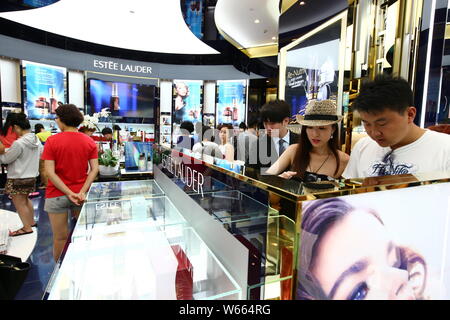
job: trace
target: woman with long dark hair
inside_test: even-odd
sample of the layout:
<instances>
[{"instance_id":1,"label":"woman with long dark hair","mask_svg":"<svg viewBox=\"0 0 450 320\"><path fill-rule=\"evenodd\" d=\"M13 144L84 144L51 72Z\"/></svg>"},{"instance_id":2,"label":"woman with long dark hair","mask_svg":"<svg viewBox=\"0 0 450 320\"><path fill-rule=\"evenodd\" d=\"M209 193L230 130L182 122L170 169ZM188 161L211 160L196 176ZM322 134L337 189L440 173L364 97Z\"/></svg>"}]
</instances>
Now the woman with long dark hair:
<instances>
[{"instance_id":1,"label":"woman with long dark hair","mask_svg":"<svg viewBox=\"0 0 450 320\"><path fill-rule=\"evenodd\" d=\"M298 123L302 124L302 129L299 143L289 146L281 156L267 171L268 174L277 175L287 179L297 176L304 181L309 182L331 180L340 177L348 162L349 156L338 149L339 142L338 133L338 127L337 123L342 120L342 116L338 116L336 105L332 100L317 101L313 100L307 105L305 116L297 116Z\"/></svg>"},{"instance_id":2,"label":"woman with long dark hair","mask_svg":"<svg viewBox=\"0 0 450 320\"><path fill-rule=\"evenodd\" d=\"M10 148L14 141L18 139L18 137L16 133L13 129L13 121L17 118L18 114L19 113L10 112L7 116L3 125L0 131L0 142L3 144L4 148Z\"/></svg>"},{"instance_id":3,"label":"woman with long dark hair","mask_svg":"<svg viewBox=\"0 0 450 320\"><path fill-rule=\"evenodd\" d=\"M8 164L7 180L5 187L5 193L10 195L18 213L23 225L21 228L10 233L12 237L29 234L33 232L32 227L36 227L36 223L34 220L34 209L32 204L27 195L35 191L36 179L39 173L39 159L43 148L41 143L34 133L31 132L31 126L29 121L24 113L16 113L9 118L8 126L17 135L18 139L14 141L7 151L3 151L3 144L0 142L0 163Z\"/></svg>"}]
</instances>

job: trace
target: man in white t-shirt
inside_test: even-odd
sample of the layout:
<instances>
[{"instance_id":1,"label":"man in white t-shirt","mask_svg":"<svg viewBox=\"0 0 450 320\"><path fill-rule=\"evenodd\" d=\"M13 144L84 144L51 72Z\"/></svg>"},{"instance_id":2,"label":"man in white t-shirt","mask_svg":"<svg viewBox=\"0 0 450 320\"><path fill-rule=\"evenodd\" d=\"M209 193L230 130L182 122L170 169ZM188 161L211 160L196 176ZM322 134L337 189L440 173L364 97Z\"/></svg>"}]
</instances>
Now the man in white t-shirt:
<instances>
[{"instance_id":1,"label":"man in white t-shirt","mask_svg":"<svg viewBox=\"0 0 450 320\"><path fill-rule=\"evenodd\" d=\"M360 140L352 149L349 162L343 174L343 178L362 178L376 176L425 173L443 173L450 177L450 135L423 129L417 126L414 122L416 114L416 109L413 105L413 94L407 81L383 76L363 85L359 95L353 103L354 110L358 111L368 136Z\"/></svg>"}]
</instances>

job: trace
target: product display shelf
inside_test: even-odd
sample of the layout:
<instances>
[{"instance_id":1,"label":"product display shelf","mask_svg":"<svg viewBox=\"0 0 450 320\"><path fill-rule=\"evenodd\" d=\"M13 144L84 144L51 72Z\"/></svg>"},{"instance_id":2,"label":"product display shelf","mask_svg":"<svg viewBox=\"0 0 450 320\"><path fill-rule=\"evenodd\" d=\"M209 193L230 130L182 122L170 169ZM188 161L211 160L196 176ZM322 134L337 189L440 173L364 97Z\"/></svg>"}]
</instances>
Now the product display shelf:
<instances>
[{"instance_id":1,"label":"product display shelf","mask_svg":"<svg viewBox=\"0 0 450 320\"><path fill-rule=\"evenodd\" d=\"M50 300L109 299L157 300L162 299L170 300L213 299L241 299L241 291L234 280L192 228L180 228L163 231L152 229L142 228L133 232L99 238L94 241L78 241L70 244L63 261L46 290Z\"/></svg>"},{"instance_id":2,"label":"product display shelf","mask_svg":"<svg viewBox=\"0 0 450 320\"><path fill-rule=\"evenodd\" d=\"M97 182L92 184L86 198L87 202L122 199L127 198L139 197L146 196L144 197L161 196L165 194L158 185L155 180L143 180L123 181L101 182Z\"/></svg>"},{"instance_id":3,"label":"product display shelf","mask_svg":"<svg viewBox=\"0 0 450 320\"><path fill-rule=\"evenodd\" d=\"M213 191L208 193L207 195L195 193L190 194L190 197L198 203L202 208L216 219L222 222L241 220L254 219L268 216L269 207L239 191L236 190L232 191Z\"/></svg>"},{"instance_id":4,"label":"product display shelf","mask_svg":"<svg viewBox=\"0 0 450 320\"><path fill-rule=\"evenodd\" d=\"M170 200L165 196L146 198L142 196L125 200L117 199L118 200L90 202L85 203L80 213L80 215L71 237L72 242L80 240L88 240L100 237L106 237L114 234L129 233L138 228L145 228L149 230L163 230L186 225L186 221Z\"/></svg>"},{"instance_id":5,"label":"product display shelf","mask_svg":"<svg viewBox=\"0 0 450 320\"><path fill-rule=\"evenodd\" d=\"M249 249L249 266L248 277L247 298L251 300L266 300L270 299L283 300L288 300L292 299L292 289L294 274L294 268L296 260L296 254L298 246L298 237L295 231L295 222L291 219L285 216L269 216L250 219L234 221L230 220L222 222L226 228Z\"/></svg>"},{"instance_id":6,"label":"product display shelf","mask_svg":"<svg viewBox=\"0 0 450 320\"><path fill-rule=\"evenodd\" d=\"M296 242L295 224L293 220L285 216L280 216L276 210L255 200L239 191L220 191L211 192L207 195L193 194L189 195L206 211L223 224L224 227L249 249L250 255L248 281L248 299L290 299L293 273L293 265Z\"/></svg>"},{"instance_id":7,"label":"product display shelf","mask_svg":"<svg viewBox=\"0 0 450 320\"><path fill-rule=\"evenodd\" d=\"M205 197L211 193L219 191L228 191L232 190L230 186L229 186L223 182L214 178L205 175L204 180L205 178L202 188L204 198ZM191 195L193 194L197 194L200 192L197 190L193 191L193 188L187 187L181 179L177 178L170 179L187 194Z\"/></svg>"}]
</instances>

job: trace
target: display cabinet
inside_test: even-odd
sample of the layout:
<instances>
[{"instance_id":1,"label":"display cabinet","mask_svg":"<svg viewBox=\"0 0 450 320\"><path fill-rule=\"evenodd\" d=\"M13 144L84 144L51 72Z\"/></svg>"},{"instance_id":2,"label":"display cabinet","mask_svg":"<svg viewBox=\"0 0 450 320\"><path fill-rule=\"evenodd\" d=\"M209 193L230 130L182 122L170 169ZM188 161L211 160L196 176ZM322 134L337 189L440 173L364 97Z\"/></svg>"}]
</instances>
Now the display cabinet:
<instances>
[{"instance_id":1,"label":"display cabinet","mask_svg":"<svg viewBox=\"0 0 450 320\"><path fill-rule=\"evenodd\" d=\"M93 183L87 195L87 202L121 199L127 198L140 197L160 196L165 195L155 180L135 180L133 181L124 181L102 182Z\"/></svg>"},{"instance_id":2,"label":"display cabinet","mask_svg":"<svg viewBox=\"0 0 450 320\"><path fill-rule=\"evenodd\" d=\"M416 283L415 277L420 278L420 286L414 286L412 298L423 299L448 297L442 293L448 289L448 272L437 267L449 264L448 254L441 250L448 245L448 201L450 176L449 172L389 176L360 179L337 180L330 183L313 182L307 183L294 179L287 180L276 176L262 175L256 170L245 168L243 175L210 162L200 161L178 151L161 149L161 153L166 157L157 167L161 174L168 178L192 200L248 249L248 262L240 269L247 268L245 284L238 282L245 289L245 299L323 299L336 298L325 295L313 280L311 273L314 268L314 255L318 254L316 241L322 241L331 247L328 257L333 263L324 263L325 267L334 268L334 256L338 262L344 257L350 257L358 247L358 243L369 242L372 230L383 232L383 225L398 229L395 239L391 241L403 255L409 265L407 269L410 276L408 286ZM360 216L374 225L366 230L357 226L335 229L342 234L328 243L324 240L320 240L322 226L336 222L332 214L341 214L350 220L355 217L353 208L362 208L356 212L370 212ZM175 168L185 168L201 173L203 181L213 182L202 191L192 189ZM333 249L352 237L361 239L351 241L355 246L354 250L348 250L341 246L342 254ZM414 221L417 230L411 232L412 213L416 214ZM415 236L425 232L430 233L428 238ZM323 218L315 214L318 210L324 210ZM342 299L352 299L352 295L347 294ZM217 254L220 260L224 256L219 250ZM382 217L382 224L377 220L372 217ZM435 242L424 240L440 237ZM168 190L165 195L171 197L172 190ZM373 254L374 250L369 249L366 254ZM396 268L406 274L405 268ZM422 220L425 212L428 219Z\"/></svg>"},{"instance_id":3,"label":"display cabinet","mask_svg":"<svg viewBox=\"0 0 450 320\"><path fill-rule=\"evenodd\" d=\"M234 280L204 242L200 238L192 228L179 227L164 231L142 227L129 232L118 233L90 241L82 240L71 243L68 248L63 262L55 272L47 289L49 300L107 299L130 299L134 300L149 299L153 300L164 299L194 300L201 299L240 299L241 291Z\"/></svg>"},{"instance_id":4,"label":"display cabinet","mask_svg":"<svg viewBox=\"0 0 450 320\"><path fill-rule=\"evenodd\" d=\"M224 191L210 192L207 196L196 193L189 196L202 206L202 208L216 219L222 222L241 220L255 219L259 217L267 217L269 210L268 206L261 203L239 191L236 190L232 191Z\"/></svg>"},{"instance_id":5,"label":"display cabinet","mask_svg":"<svg viewBox=\"0 0 450 320\"><path fill-rule=\"evenodd\" d=\"M166 196L157 196L146 198L143 196L137 196L133 198L125 200L120 199L107 201L87 202L82 209L77 223L72 234L72 243L80 239L89 240L93 238L105 237L120 233L127 233L134 232L135 229L144 228L152 230L165 230L174 226L187 224L180 212Z\"/></svg>"}]
</instances>

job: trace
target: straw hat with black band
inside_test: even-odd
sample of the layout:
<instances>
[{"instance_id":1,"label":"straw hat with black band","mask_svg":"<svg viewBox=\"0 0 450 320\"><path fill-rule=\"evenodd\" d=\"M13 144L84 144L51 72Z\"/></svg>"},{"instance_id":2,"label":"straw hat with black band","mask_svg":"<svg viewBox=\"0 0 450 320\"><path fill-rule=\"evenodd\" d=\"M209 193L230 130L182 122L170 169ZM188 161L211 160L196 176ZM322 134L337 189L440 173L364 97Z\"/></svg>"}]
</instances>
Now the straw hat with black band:
<instances>
[{"instance_id":1,"label":"straw hat with black band","mask_svg":"<svg viewBox=\"0 0 450 320\"><path fill-rule=\"evenodd\" d=\"M332 100L320 100L322 101L315 100L311 100L308 104L305 111L305 116L297 115L296 118L297 122L303 125L308 126L324 126L329 125L340 122L343 117L337 114L337 108L336 103Z\"/></svg>"}]
</instances>

